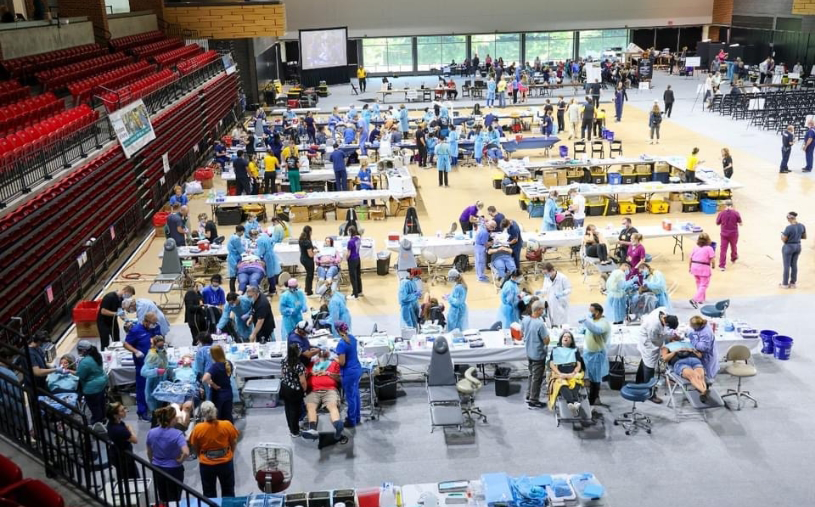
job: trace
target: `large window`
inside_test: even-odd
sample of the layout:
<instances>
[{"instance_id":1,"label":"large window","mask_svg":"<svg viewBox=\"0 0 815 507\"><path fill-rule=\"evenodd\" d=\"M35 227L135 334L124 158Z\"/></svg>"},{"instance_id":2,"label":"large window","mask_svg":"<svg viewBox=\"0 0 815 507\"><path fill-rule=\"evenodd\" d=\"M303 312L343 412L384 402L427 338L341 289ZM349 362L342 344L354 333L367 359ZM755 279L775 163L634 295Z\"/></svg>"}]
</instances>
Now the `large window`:
<instances>
[{"instance_id":1,"label":"large window","mask_svg":"<svg viewBox=\"0 0 815 507\"><path fill-rule=\"evenodd\" d=\"M441 69L452 62L461 63L466 59L466 36L462 35L455 35L453 36L423 36L417 37L417 45L418 71L427 71L431 69Z\"/></svg>"},{"instance_id":2,"label":"large window","mask_svg":"<svg viewBox=\"0 0 815 507\"><path fill-rule=\"evenodd\" d=\"M602 55L603 51L615 48L622 48L623 51L628 45L628 29L618 29L616 30L592 30L579 32L579 52L581 57L587 57L598 58Z\"/></svg>"},{"instance_id":3,"label":"large window","mask_svg":"<svg viewBox=\"0 0 815 507\"><path fill-rule=\"evenodd\" d=\"M530 33L525 34L525 60L532 63L538 58L543 62L560 61L573 58L574 32L564 32Z\"/></svg>"},{"instance_id":4,"label":"large window","mask_svg":"<svg viewBox=\"0 0 815 507\"><path fill-rule=\"evenodd\" d=\"M383 72L413 72L412 44L412 37L391 37L389 38L372 38L363 40L363 62L367 70L374 73Z\"/></svg>"},{"instance_id":5,"label":"large window","mask_svg":"<svg viewBox=\"0 0 815 507\"><path fill-rule=\"evenodd\" d=\"M520 34L490 34L488 35L473 35L471 38L471 50L473 56L478 55L481 62L485 61L487 54L495 60L499 58L503 58L505 65L509 65L513 62L519 63L521 59L520 44Z\"/></svg>"}]
</instances>

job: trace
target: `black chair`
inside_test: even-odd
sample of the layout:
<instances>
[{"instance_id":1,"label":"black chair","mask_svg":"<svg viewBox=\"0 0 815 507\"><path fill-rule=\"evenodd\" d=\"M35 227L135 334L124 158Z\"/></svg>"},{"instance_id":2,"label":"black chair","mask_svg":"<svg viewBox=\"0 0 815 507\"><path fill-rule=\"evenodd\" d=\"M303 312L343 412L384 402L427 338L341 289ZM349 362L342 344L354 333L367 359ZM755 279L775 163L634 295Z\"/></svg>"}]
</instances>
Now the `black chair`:
<instances>
[{"instance_id":1,"label":"black chair","mask_svg":"<svg viewBox=\"0 0 815 507\"><path fill-rule=\"evenodd\" d=\"M599 153L599 158L604 158L605 154L605 145L604 141L600 140L593 140L591 143L591 155L594 159Z\"/></svg>"},{"instance_id":2,"label":"black chair","mask_svg":"<svg viewBox=\"0 0 815 507\"><path fill-rule=\"evenodd\" d=\"M610 144L610 150L609 154L612 158L615 154L615 153L622 157L623 153L622 140L613 140Z\"/></svg>"},{"instance_id":3,"label":"black chair","mask_svg":"<svg viewBox=\"0 0 815 507\"><path fill-rule=\"evenodd\" d=\"M437 427L460 427L464 424L464 420L457 385L457 380L447 340L443 337L438 337L434 342L430 363L427 374L426 383L431 419L431 432Z\"/></svg>"},{"instance_id":4,"label":"black chair","mask_svg":"<svg viewBox=\"0 0 815 507\"><path fill-rule=\"evenodd\" d=\"M583 155L587 154L587 150L586 143L585 141L575 141L573 144L573 155L576 159L578 154L583 154Z\"/></svg>"}]
</instances>

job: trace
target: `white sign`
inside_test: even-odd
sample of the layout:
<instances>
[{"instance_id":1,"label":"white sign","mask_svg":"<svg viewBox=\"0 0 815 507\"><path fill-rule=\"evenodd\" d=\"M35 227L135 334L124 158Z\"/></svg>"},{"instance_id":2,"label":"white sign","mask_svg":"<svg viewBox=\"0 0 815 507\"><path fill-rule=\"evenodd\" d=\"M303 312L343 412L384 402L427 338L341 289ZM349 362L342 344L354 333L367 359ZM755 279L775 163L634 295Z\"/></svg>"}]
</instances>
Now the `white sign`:
<instances>
[{"instance_id":1,"label":"white sign","mask_svg":"<svg viewBox=\"0 0 815 507\"><path fill-rule=\"evenodd\" d=\"M798 80L800 79L800 75L799 73L791 72L787 74L787 77L791 80Z\"/></svg>"},{"instance_id":2,"label":"white sign","mask_svg":"<svg viewBox=\"0 0 815 507\"><path fill-rule=\"evenodd\" d=\"M688 67L700 67L701 65L701 57L697 56L695 57L686 57L685 66Z\"/></svg>"},{"instance_id":3,"label":"white sign","mask_svg":"<svg viewBox=\"0 0 815 507\"><path fill-rule=\"evenodd\" d=\"M165 174L169 172L171 168L170 169L169 158L168 153L164 153L162 156L162 160L164 172Z\"/></svg>"},{"instance_id":4,"label":"white sign","mask_svg":"<svg viewBox=\"0 0 815 507\"><path fill-rule=\"evenodd\" d=\"M109 114L109 119L127 159L157 137L150 122L149 113L146 107L141 99L140 99Z\"/></svg>"},{"instance_id":5,"label":"white sign","mask_svg":"<svg viewBox=\"0 0 815 507\"><path fill-rule=\"evenodd\" d=\"M638 89L641 90L646 90L646 91L650 90L650 82L641 82L643 81L639 82L639 85Z\"/></svg>"},{"instance_id":6,"label":"white sign","mask_svg":"<svg viewBox=\"0 0 815 507\"><path fill-rule=\"evenodd\" d=\"M587 83L594 83L596 79L597 81L601 81L601 70L598 62L587 62L585 65Z\"/></svg>"}]
</instances>

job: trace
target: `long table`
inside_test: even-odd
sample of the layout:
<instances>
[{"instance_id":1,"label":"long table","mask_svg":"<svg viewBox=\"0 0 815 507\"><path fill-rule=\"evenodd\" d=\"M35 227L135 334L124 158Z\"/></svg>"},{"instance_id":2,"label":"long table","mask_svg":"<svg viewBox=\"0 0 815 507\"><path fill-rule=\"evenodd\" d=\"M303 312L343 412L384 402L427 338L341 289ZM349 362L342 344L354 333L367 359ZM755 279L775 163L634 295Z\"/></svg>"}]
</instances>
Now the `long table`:
<instances>
[{"instance_id":1,"label":"long table","mask_svg":"<svg viewBox=\"0 0 815 507\"><path fill-rule=\"evenodd\" d=\"M639 340L640 326L633 326L617 325L613 327L608 348L608 353L609 357L617 356L630 357L636 357L640 355L639 351L637 347ZM760 349L761 343L761 339L757 337L753 338L744 338L739 334L735 332L723 332L720 326L715 335L715 340L717 351L717 356L721 358L725 357L727 351L731 346L739 344L744 345L756 352ZM578 345L582 346L583 342L583 334L577 334L575 340Z\"/></svg>"},{"instance_id":2,"label":"long table","mask_svg":"<svg viewBox=\"0 0 815 507\"><path fill-rule=\"evenodd\" d=\"M515 139L503 138L499 142L505 150L509 152L513 152L518 150L533 149L549 149L561 140L555 136L524 136L519 142ZM458 142L459 149L474 149L474 141L469 139L465 139ZM414 150L417 149L415 141L401 142L398 147Z\"/></svg>"},{"instance_id":3,"label":"long table","mask_svg":"<svg viewBox=\"0 0 815 507\"><path fill-rule=\"evenodd\" d=\"M424 236L418 237L411 235L406 237L411 241L413 254L419 256L423 250L427 250L435 254L441 259L451 259L460 254L473 255L474 249L474 239L466 237L460 239L452 238L441 238L433 236ZM387 249L393 252L399 252L401 248L398 241L393 241L389 240L386 245Z\"/></svg>"}]
</instances>

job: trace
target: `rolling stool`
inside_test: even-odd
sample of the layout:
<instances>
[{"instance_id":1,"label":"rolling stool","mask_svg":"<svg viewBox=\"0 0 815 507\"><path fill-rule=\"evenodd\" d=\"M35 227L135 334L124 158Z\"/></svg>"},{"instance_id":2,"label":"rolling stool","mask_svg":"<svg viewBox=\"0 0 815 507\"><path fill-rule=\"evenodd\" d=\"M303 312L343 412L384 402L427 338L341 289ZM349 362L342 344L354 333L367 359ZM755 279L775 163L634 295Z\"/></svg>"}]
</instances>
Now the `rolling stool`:
<instances>
[{"instance_id":1,"label":"rolling stool","mask_svg":"<svg viewBox=\"0 0 815 507\"><path fill-rule=\"evenodd\" d=\"M614 426L621 425L625 430L626 435L631 435L636 434L642 428L646 433L651 434L651 421L649 417L641 413L636 411L636 403L641 403L646 401L652 396L652 392L657 382L657 378L655 377L646 383L636 384L627 384L622 388L621 393L622 398L633 402L632 410L628 412L623 413L622 416L614 420Z\"/></svg>"}]
</instances>

